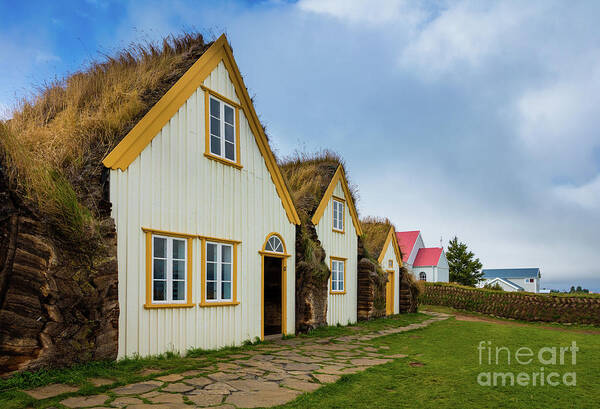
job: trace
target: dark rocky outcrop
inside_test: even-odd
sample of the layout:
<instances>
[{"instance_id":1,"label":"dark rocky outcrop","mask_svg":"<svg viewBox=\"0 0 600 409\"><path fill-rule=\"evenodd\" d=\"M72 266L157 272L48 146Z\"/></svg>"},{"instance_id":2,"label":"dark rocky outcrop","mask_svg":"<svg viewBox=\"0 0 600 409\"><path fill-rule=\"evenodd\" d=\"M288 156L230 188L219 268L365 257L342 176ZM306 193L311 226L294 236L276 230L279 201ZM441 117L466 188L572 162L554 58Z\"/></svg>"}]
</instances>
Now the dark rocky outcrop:
<instances>
[{"instance_id":1,"label":"dark rocky outcrop","mask_svg":"<svg viewBox=\"0 0 600 409\"><path fill-rule=\"evenodd\" d=\"M94 359L115 359L117 352L118 322L119 311L117 293L116 235L112 219L106 215L99 229L103 245L97 254L91 255L80 252L78 248L61 243L48 229L48 224L21 202L11 190L0 162L0 374L6 374L14 371L63 366Z\"/></svg>"},{"instance_id":2,"label":"dark rocky outcrop","mask_svg":"<svg viewBox=\"0 0 600 409\"><path fill-rule=\"evenodd\" d=\"M327 304L328 296L327 283L331 273L325 262L325 252L317 236L315 226L305 217L302 224L296 228L296 332L305 332L327 324Z\"/></svg>"}]
</instances>

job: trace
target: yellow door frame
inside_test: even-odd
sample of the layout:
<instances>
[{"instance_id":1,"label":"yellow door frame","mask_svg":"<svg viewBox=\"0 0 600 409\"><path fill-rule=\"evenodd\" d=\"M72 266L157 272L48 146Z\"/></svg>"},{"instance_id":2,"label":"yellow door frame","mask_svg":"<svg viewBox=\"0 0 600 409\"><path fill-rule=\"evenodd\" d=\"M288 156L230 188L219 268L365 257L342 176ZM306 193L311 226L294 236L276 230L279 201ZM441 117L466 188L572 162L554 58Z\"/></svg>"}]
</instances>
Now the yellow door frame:
<instances>
[{"instance_id":1,"label":"yellow door frame","mask_svg":"<svg viewBox=\"0 0 600 409\"><path fill-rule=\"evenodd\" d=\"M281 301L282 299L282 336L287 334L286 328L287 320L287 258L291 256L287 252L284 240L278 233L270 233L267 237L263 245L263 249L258 252L261 257L261 335L260 339L264 341L264 284L265 286L264 277L264 271L265 257L282 258L281 266L282 266L281 276L282 282L281 288L282 294ZM270 252L265 250L266 245L271 236L277 236L281 241L283 245L284 251L283 253Z\"/></svg>"}]
</instances>

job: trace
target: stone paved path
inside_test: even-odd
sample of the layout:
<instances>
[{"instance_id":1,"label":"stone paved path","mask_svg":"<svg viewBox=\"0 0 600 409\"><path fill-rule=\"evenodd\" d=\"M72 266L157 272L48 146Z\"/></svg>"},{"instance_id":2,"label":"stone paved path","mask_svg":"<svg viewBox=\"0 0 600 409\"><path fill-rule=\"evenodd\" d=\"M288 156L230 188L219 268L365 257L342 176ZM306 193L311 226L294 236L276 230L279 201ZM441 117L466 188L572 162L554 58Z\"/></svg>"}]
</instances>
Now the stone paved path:
<instances>
[{"instance_id":1,"label":"stone paved path","mask_svg":"<svg viewBox=\"0 0 600 409\"><path fill-rule=\"evenodd\" d=\"M229 359L210 366L202 366L200 361L198 369L164 376L157 376L150 380L118 387L98 395L70 397L62 400L61 404L69 408L185 409L207 407L226 409L268 407L283 404L292 400L301 393L314 391L326 384L336 382L342 375L358 373L372 366L383 364L407 355L386 353L389 347L376 348L368 342L374 338L426 327L434 322L447 319L449 315L438 313L428 313L432 317L423 322L395 328L346 336L322 338L292 338L258 346L254 349L230 355ZM57 390L65 385L52 385L25 392L38 399L47 398L50 390ZM97 383L106 384L107 380L99 379ZM59 393L72 392L71 389Z\"/></svg>"}]
</instances>

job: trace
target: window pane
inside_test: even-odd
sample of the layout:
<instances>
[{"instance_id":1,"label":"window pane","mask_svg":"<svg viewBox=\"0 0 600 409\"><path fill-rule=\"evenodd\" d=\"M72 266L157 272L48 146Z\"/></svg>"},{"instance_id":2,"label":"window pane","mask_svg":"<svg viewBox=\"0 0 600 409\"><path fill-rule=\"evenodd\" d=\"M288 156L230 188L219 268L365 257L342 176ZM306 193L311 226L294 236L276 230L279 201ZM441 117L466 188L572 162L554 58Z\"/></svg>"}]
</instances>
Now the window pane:
<instances>
[{"instance_id":1,"label":"window pane","mask_svg":"<svg viewBox=\"0 0 600 409\"><path fill-rule=\"evenodd\" d=\"M165 288L166 286L166 282L164 281L154 281L153 284L154 289L153 292L153 299L156 301L165 301L166 299L166 292Z\"/></svg>"},{"instance_id":2,"label":"window pane","mask_svg":"<svg viewBox=\"0 0 600 409\"><path fill-rule=\"evenodd\" d=\"M154 262L153 274L153 278L156 279L164 279L166 278L165 273L166 260L156 259L154 259L153 264Z\"/></svg>"},{"instance_id":3,"label":"window pane","mask_svg":"<svg viewBox=\"0 0 600 409\"><path fill-rule=\"evenodd\" d=\"M211 135L213 135L219 137L221 136L220 131L220 122L218 119L210 117L210 131Z\"/></svg>"},{"instance_id":4,"label":"window pane","mask_svg":"<svg viewBox=\"0 0 600 409\"><path fill-rule=\"evenodd\" d=\"M232 125L226 124L225 127L225 137L226 141L232 142L233 144L234 140L234 129Z\"/></svg>"},{"instance_id":5,"label":"window pane","mask_svg":"<svg viewBox=\"0 0 600 409\"><path fill-rule=\"evenodd\" d=\"M216 289L216 283L214 282L207 282L206 287L207 285L207 293L206 298L209 300L214 300L217 298Z\"/></svg>"},{"instance_id":6,"label":"window pane","mask_svg":"<svg viewBox=\"0 0 600 409\"><path fill-rule=\"evenodd\" d=\"M173 284L173 300L176 301L181 301L185 300L185 282L183 281L174 281Z\"/></svg>"},{"instance_id":7,"label":"window pane","mask_svg":"<svg viewBox=\"0 0 600 409\"><path fill-rule=\"evenodd\" d=\"M226 300L230 300L231 298L231 283L229 282L223 282L222 285L222 299Z\"/></svg>"},{"instance_id":8,"label":"window pane","mask_svg":"<svg viewBox=\"0 0 600 409\"><path fill-rule=\"evenodd\" d=\"M217 261L217 245L212 243L207 243L207 260L210 261Z\"/></svg>"},{"instance_id":9,"label":"window pane","mask_svg":"<svg viewBox=\"0 0 600 409\"><path fill-rule=\"evenodd\" d=\"M210 98L210 114L215 117L218 118L220 118L220 101L217 100L213 98Z\"/></svg>"},{"instance_id":10,"label":"window pane","mask_svg":"<svg viewBox=\"0 0 600 409\"><path fill-rule=\"evenodd\" d=\"M235 145L231 143L227 142L225 144L225 157L230 160L235 160Z\"/></svg>"},{"instance_id":11,"label":"window pane","mask_svg":"<svg viewBox=\"0 0 600 409\"><path fill-rule=\"evenodd\" d=\"M337 281L332 281L332 291L337 291Z\"/></svg>"},{"instance_id":12,"label":"window pane","mask_svg":"<svg viewBox=\"0 0 600 409\"><path fill-rule=\"evenodd\" d=\"M173 242L173 258L176 259L185 259L185 241L183 240L178 240L174 239Z\"/></svg>"},{"instance_id":13,"label":"window pane","mask_svg":"<svg viewBox=\"0 0 600 409\"><path fill-rule=\"evenodd\" d=\"M344 289L344 283L342 279L340 282L339 280L338 289L339 291L343 291Z\"/></svg>"},{"instance_id":14,"label":"window pane","mask_svg":"<svg viewBox=\"0 0 600 409\"><path fill-rule=\"evenodd\" d=\"M210 149L211 153L221 156L221 142L219 138L212 136L211 137L211 142Z\"/></svg>"},{"instance_id":15,"label":"window pane","mask_svg":"<svg viewBox=\"0 0 600 409\"><path fill-rule=\"evenodd\" d=\"M230 263L232 260L232 246L227 245L223 245L222 248L222 262Z\"/></svg>"},{"instance_id":16,"label":"window pane","mask_svg":"<svg viewBox=\"0 0 600 409\"><path fill-rule=\"evenodd\" d=\"M173 276L173 280L185 280L185 261L173 261L173 273L172 271Z\"/></svg>"},{"instance_id":17,"label":"window pane","mask_svg":"<svg viewBox=\"0 0 600 409\"><path fill-rule=\"evenodd\" d=\"M209 281L214 281L217 279L216 276L216 263L207 263L207 274L206 279Z\"/></svg>"},{"instance_id":18,"label":"window pane","mask_svg":"<svg viewBox=\"0 0 600 409\"><path fill-rule=\"evenodd\" d=\"M221 273L222 273L221 277L223 281L231 281L231 276L232 268L231 264L222 264L221 267Z\"/></svg>"},{"instance_id":19,"label":"window pane","mask_svg":"<svg viewBox=\"0 0 600 409\"><path fill-rule=\"evenodd\" d=\"M154 253L154 257L166 258L166 238L154 237L153 240Z\"/></svg>"},{"instance_id":20,"label":"window pane","mask_svg":"<svg viewBox=\"0 0 600 409\"><path fill-rule=\"evenodd\" d=\"M234 110L230 107L226 105L224 106L225 116L225 122L231 124L235 123L234 122Z\"/></svg>"},{"instance_id":21,"label":"window pane","mask_svg":"<svg viewBox=\"0 0 600 409\"><path fill-rule=\"evenodd\" d=\"M274 251L272 240L274 238L270 238L265 247L265 251Z\"/></svg>"}]
</instances>

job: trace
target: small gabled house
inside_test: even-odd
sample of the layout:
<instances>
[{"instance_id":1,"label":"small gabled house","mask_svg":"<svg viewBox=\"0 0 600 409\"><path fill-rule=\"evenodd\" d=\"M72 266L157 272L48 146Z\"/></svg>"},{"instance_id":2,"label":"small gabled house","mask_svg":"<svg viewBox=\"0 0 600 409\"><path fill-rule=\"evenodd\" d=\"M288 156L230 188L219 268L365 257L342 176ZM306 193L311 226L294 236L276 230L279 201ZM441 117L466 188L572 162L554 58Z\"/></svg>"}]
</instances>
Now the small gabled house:
<instances>
[{"instance_id":1,"label":"small gabled house","mask_svg":"<svg viewBox=\"0 0 600 409\"><path fill-rule=\"evenodd\" d=\"M449 282L449 266L443 248L439 247L433 248L420 248L413 263L412 270L419 281L441 282Z\"/></svg>"},{"instance_id":2,"label":"small gabled house","mask_svg":"<svg viewBox=\"0 0 600 409\"><path fill-rule=\"evenodd\" d=\"M298 255L297 268L301 270L298 274L297 287L298 291L296 302L299 310L297 327L299 330L325 324L333 325L353 323L357 321L357 258L358 238L363 233L354 202L354 197L348 184L343 166L338 158L326 153L323 157L307 158L295 158L283 163L281 167L297 205L302 222L302 228L298 230L297 242L305 246L310 241L310 249L298 249L303 255ZM327 281L317 278L313 272L307 271L299 265L310 263L316 253L328 270L323 272L327 277Z\"/></svg>"},{"instance_id":3,"label":"small gabled house","mask_svg":"<svg viewBox=\"0 0 600 409\"><path fill-rule=\"evenodd\" d=\"M151 355L173 350L183 352L191 348L209 349L232 345L271 334L294 333L295 309L295 233L300 220L225 36L213 43L107 156L103 163L110 171L110 199L117 232L119 321L118 356Z\"/></svg>"},{"instance_id":4,"label":"small gabled house","mask_svg":"<svg viewBox=\"0 0 600 409\"><path fill-rule=\"evenodd\" d=\"M369 255L377 261L381 269L386 275L387 280L385 289L386 311L386 315L398 314L401 311L399 306L401 270L403 265L401 252L397 242L395 228L389 220L369 217L362 220L361 223L364 233L363 240L364 245ZM361 286L367 284L365 280L361 280L359 276L359 294L371 296L372 292L370 291L363 292Z\"/></svg>"},{"instance_id":5,"label":"small gabled house","mask_svg":"<svg viewBox=\"0 0 600 409\"><path fill-rule=\"evenodd\" d=\"M540 285L541 273L539 268L506 268L504 269L482 269L483 279L478 285L482 287L487 284L490 285L498 284L505 291L524 291L536 293L540 293Z\"/></svg>"},{"instance_id":6,"label":"small gabled house","mask_svg":"<svg viewBox=\"0 0 600 409\"><path fill-rule=\"evenodd\" d=\"M449 267L444 250L440 247L426 248L420 231L407 231L405 232L397 232L396 236L403 258L403 262L406 268L411 271L417 280L433 282L449 282Z\"/></svg>"}]
</instances>

